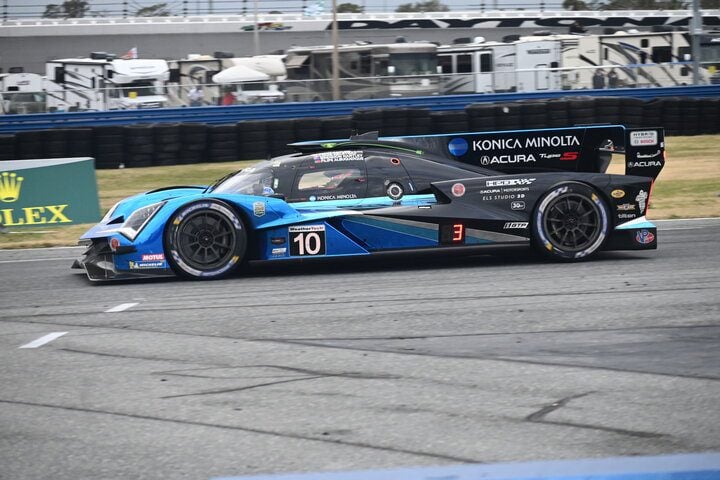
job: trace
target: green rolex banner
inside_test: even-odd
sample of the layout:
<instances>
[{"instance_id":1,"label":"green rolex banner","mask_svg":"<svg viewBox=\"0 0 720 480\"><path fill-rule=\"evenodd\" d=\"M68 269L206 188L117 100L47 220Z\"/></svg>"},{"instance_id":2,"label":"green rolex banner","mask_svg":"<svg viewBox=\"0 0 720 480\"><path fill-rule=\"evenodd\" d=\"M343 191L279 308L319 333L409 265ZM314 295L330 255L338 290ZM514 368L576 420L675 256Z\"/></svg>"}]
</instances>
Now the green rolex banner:
<instances>
[{"instance_id":1,"label":"green rolex banner","mask_svg":"<svg viewBox=\"0 0 720 480\"><path fill-rule=\"evenodd\" d=\"M93 158L65 158L58 159L23 160L15 161L0 161L0 225L7 227L46 225L65 225L97 222L101 217L100 213L94 162Z\"/></svg>"}]
</instances>

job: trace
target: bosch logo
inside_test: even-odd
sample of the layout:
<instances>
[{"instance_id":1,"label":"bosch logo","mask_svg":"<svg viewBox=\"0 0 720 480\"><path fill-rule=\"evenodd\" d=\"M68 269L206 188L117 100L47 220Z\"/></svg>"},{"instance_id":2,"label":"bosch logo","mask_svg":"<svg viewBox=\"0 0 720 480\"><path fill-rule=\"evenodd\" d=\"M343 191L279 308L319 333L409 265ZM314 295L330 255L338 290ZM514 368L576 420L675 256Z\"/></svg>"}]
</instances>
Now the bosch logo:
<instances>
[{"instance_id":1,"label":"bosch logo","mask_svg":"<svg viewBox=\"0 0 720 480\"><path fill-rule=\"evenodd\" d=\"M454 138L449 142L448 147L450 153L455 156L462 156L466 154L469 148L468 143L464 138Z\"/></svg>"}]
</instances>

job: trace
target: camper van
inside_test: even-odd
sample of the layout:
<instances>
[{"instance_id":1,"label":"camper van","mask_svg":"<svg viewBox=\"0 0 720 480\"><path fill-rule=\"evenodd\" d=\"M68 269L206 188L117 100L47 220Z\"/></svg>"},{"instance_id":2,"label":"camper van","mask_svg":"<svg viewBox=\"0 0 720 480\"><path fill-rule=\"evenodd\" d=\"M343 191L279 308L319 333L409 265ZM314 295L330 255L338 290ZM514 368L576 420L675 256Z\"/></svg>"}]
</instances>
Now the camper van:
<instances>
[{"instance_id":1,"label":"camper van","mask_svg":"<svg viewBox=\"0 0 720 480\"><path fill-rule=\"evenodd\" d=\"M340 96L345 100L436 95L439 93L439 79L437 61L437 45L426 42L399 42L388 44L359 43L338 46ZM309 101L332 100L332 63L333 45L308 47L294 47L288 50L285 61L288 81L286 91L289 101Z\"/></svg>"},{"instance_id":2,"label":"camper van","mask_svg":"<svg viewBox=\"0 0 720 480\"><path fill-rule=\"evenodd\" d=\"M71 58L54 60L46 63L46 85L47 103L49 109L76 111L157 108L166 106L168 100L164 92L164 85L170 76L167 61L158 59L117 59L112 55L101 53L94 53L88 58Z\"/></svg>"}]
</instances>

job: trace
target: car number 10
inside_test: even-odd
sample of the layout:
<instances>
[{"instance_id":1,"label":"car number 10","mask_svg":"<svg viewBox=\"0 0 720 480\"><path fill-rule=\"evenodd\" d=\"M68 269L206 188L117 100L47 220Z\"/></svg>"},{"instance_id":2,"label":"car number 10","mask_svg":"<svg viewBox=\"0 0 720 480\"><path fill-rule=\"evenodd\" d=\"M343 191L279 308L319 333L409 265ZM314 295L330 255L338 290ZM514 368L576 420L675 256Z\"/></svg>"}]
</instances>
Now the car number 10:
<instances>
[{"instance_id":1,"label":"car number 10","mask_svg":"<svg viewBox=\"0 0 720 480\"><path fill-rule=\"evenodd\" d=\"M291 239L290 252L292 256L302 256L325 255L325 231L308 231L304 232L290 232Z\"/></svg>"}]
</instances>

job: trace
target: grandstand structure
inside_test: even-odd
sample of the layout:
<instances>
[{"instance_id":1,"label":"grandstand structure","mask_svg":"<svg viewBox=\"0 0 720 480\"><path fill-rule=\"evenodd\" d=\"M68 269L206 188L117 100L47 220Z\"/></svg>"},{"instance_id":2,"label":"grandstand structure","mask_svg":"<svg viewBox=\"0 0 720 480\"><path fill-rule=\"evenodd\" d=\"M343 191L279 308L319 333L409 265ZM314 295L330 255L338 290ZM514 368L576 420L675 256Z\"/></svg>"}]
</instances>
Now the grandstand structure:
<instances>
[{"instance_id":1,"label":"grandstand structure","mask_svg":"<svg viewBox=\"0 0 720 480\"><path fill-rule=\"evenodd\" d=\"M68 19L47 19L5 18L0 25L0 42L4 46L0 56L0 68L5 72L11 67L21 67L27 72L42 72L46 61L55 58L87 55L90 50L121 54L136 46L141 58L183 58L193 53L231 52L238 56L283 51L293 46L330 44L332 20L329 14L311 16L296 14L231 15L212 15L153 17L100 17ZM391 43L402 37L408 41L428 41L448 44L459 38L483 37L488 40L499 40L508 35L527 35L539 30L555 33L567 33L572 24L580 25L589 33L602 33L609 29L634 29L641 30L688 28L692 18L692 10L658 11L485 10L441 12L338 14L338 25L341 43L364 42ZM702 10L703 25L706 30L720 30L720 10Z\"/></svg>"}]
</instances>

